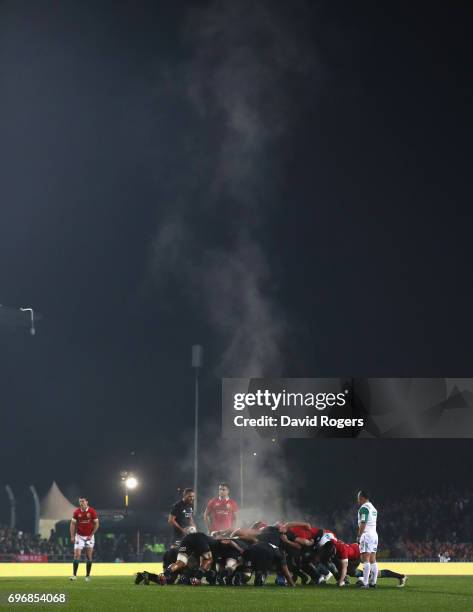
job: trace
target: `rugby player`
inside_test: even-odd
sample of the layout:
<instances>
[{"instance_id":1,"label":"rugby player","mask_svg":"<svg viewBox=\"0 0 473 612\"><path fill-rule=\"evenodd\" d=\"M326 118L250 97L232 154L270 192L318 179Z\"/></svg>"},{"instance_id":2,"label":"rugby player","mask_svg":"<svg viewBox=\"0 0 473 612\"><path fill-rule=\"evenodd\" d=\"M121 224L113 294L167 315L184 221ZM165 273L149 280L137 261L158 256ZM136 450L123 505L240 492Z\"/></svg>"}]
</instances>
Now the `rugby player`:
<instances>
[{"instance_id":1,"label":"rugby player","mask_svg":"<svg viewBox=\"0 0 473 612\"><path fill-rule=\"evenodd\" d=\"M345 580L346 576L359 578L362 583L363 572L357 569L360 563L360 547L358 543L347 544L337 538L333 539L328 539L322 543L321 558L322 562L334 561L338 572L337 582L338 586L343 586L346 584ZM380 571L379 576L382 578L396 578L399 582L398 587L404 587L408 579L406 575L394 572L388 569Z\"/></svg>"},{"instance_id":2,"label":"rugby player","mask_svg":"<svg viewBox=\"0 0 473 612\"><path fill-rule=\"evenodd\" d=\"M70 532L71 542L74 542L73 575L69 578L74 582L77 578L77 573L82 551L85 548L86 560L86 575L85 580L89 582L92 565L93 550L95 541L94 535L99 527L99 521L97 513L95 509L89 506L88 500L84 497L79 497L79 507L74 511L70 526Z\"/></svg>"},{"instance_id":3,"label":"rugby player","mask_svg":"<svg viewBox=\"0 0 473 612\"><path fill-rule=\"evenodd\" d=\"M255 575L254 582L255 586L263 586L269 573L274 570L287 581L290 586L295 586L292 576L288 569L286 551L289 546L299 548L299 544L294 544L287 536L285 524L268 525L258 521L258 528L244 529L238 529L231 535L236 536L252 544L242 552L243 565L235 572L234 585L239 587L253 571Z\"/></svg>"},{"instance_id":4,"label":"rugby player","mask_svg":"<svg viewBox=\"0 0 473 612\"><path fill-rule=\"evenodd\" d=\"M378 568L376 560L376 555L378 543L377 524L377 519L378 513L376 509L370 501L368 493L364 490L359 490L357 498L360 505L358 512L358 533L357 540L360 546L360 557L363 564L363 582L360 586L364 588L376 587L378 572Z\"/></svg>"},{"instance_id":5,"label":"rugby player","mask_svg":"<svg viewBox=\"0 0 473 612\"><path fill-rule=\"evenodd\" d=\"M204 575L210 577L208 573L211 568L214 557L218 557L219 547L219 541L203 533L198 532L188 534L184 537L178 550L176 562L169 565L163 573L159 574L158 580L161 585L169 584L175 580L175 576L180 573L189 566L190 559L193 559L197 564L198 569L194 571L192 576L193 584L199 584Z\"/></svg>"},{"instance_id":6,"label":"rugby player","mask_svg":"<svg viewBox=\"0 0 473 612\"><path fill-rule=\"evenodd\" d=\"M220 483L218 489L218 496L211 499L207 504L203 517L208 529L209 534L216 531L222 531L235 528L237 520L238 506L236 502L229 497L230 493L229 487L227 483Z\"/></svg>"},{"instance_id":7,"label":"rugby player","mask_svg":"<svg viewBox=\"0 0 473 612\"><path fill-rule=\"evenodd\" d=\"M289 569L295 582L300 577L302 584L307 584L310 579L317 584L320 574L315 567L316 555L316 538L322 535L323 531L317 528L313 528L307 523L286 523L287 537L300 547L299 551L292 548L287 550L287 560Z\"/></svg>"},{"instance_id":8,"label":"rugby player","mask_svg":"<svg viewBox=\"0 0 473 612\"><path fill-rule=\"evenodd\" d=\"M176 545L180 543L180 542L186 534L196 530L195 522L193 517L194 513L194 501L195 497L194 490L191 488L184 489L182 499L175 503L171 509L168 518L168 523L172 528Z\"/></svg>"}]
</instances>

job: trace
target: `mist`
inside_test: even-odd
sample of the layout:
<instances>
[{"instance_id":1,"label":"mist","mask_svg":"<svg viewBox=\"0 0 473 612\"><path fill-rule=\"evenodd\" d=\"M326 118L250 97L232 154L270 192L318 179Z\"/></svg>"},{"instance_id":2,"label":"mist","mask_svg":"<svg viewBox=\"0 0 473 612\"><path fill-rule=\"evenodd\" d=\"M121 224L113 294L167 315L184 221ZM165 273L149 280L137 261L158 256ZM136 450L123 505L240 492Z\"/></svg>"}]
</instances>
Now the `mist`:
<instances>
[{"instance_id":1,"label":"mist","mask_svg":"<svg viewBox=\"0 0 473 612\"><path fill-rule=\"evenodd\" d=\"M278 377L284 370L283 344L293 325L276 300L273 288L279 278L265 240L265 225L274 213L274 196L280 188L280 177L285 159L284 140L298 112L314 101L322 68L316 60L317 53L304 27L305 3L297 3L293 9L282 9L269 2L216 2L193 11L182 35L190 55L169 82L169 71L165 71L167 85L182 99L187 132L181 144L181 159L172 161L183 168L178 181L167 185L167 200L161 212L153 247L153 273L161 287L177 282L194 307L199 309L221 349L217 362L211 365L214 377ZM219 479L229 482L233 494L248 510L245 515L247 521L262 519L276 520L284 512L283 501L289 478L280 442L248 434L242 441L222 440L215 424L203 423L201 438L210 444L200 446L200 498L215 494ZM190 455L182 470L192 473L193 463ZM215 231L209 241L209 225ZM303 85L306 97L299 97Z\"/></svg>"}]
</instances>

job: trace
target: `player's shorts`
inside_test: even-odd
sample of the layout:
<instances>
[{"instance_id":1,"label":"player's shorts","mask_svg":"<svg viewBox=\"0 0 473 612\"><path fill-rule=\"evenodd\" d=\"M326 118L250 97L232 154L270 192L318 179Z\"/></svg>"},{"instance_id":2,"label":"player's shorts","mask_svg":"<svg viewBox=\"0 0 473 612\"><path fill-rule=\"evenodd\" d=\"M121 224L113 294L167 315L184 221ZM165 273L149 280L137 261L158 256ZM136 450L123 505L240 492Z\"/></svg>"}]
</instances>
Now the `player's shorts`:
<instances>
[{"instance_id":1,"label":"player's shorts","mask_svg":"<svg viewBox=\"0 0 473 612\"><path fill-rule=\"evenodd\" d=\"M353 544L348 544L344 545L346 546L347 557L349 561L358 561L359 563L360 553L360 548L358 543L351 543Z\"/></svg>"},{"instance_id":2,"label":"player's shorts","mask_svg":"<svg viewBox=\"0 0 473 612\"><path fill-rule=\"evenodd\" d=\"M361 536L359 545L360 553L376 553L378 545L378 533L368 533L364 532Z\"/></svg>"},{"instance_id":3,"label":"player's shorts","mask_svg":"<svg viewBox=\"0 0 473 612\"><path fill-rule=\"evenodd\" d=\"M186 554L188 553L180 552L177 555L176 561L182 562L185 566L186 565L188 564L189 556Z\"/></svg>"},{"instance_id":4,"label":"player's shorts","mask_svg":"<svg viewBox=\"0 0 473 612\"><path fill-rule=\"evenodd\" d=\"M93 549L95 541L94 539L94 535L88 536L84 536L77 534L76 533L74 544L74 549L82 550L85 548Z\"/></svg>"}]
</instances>

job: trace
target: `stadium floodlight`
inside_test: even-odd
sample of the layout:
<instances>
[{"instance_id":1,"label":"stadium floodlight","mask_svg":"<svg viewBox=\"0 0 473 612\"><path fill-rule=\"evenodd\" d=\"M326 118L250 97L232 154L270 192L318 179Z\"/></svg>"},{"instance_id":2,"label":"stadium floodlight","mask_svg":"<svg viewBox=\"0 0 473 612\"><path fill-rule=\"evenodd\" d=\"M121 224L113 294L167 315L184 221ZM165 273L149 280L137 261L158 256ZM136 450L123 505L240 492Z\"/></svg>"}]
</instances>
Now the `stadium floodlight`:
<instances>
[{"instance_id":1,"label":"stadium floodlight","mask_svg":"<svg viewBox=\"0 0 473 612\"><path fill-rule=\"evenodd\" d=\"M136 488L138 484L138 482L136 478L132 476L130 477L128 477L125 482L126 486L127 489L131 489L132 490Z\"/></svg>"},{"instance_id":2,"label":"stadium floodlight","mask_svg":"<svg viewBox=\"0 0 473 612\"><path fill-rule=\"evenodd\" d=\"M34 324L34 312L33 308L27 307L20 307L20 311L25 312L30 312L30 322L31 320L30 333L33 337L34 336L36 332Z\"/></svg>"},{"instance_id":3,"label":"stadium floodlight","mask_svg":"<svg viewBox=\"0 0 473 612\"><path fill-rule=\"evenodd\" d=\"M129 501L129 490L133 490L137 487L139 483L136 477L132 474L124 470L121 474L121 479L124 484L125 492L125 515L128 511Z\"/></svg>"}]
</instances>

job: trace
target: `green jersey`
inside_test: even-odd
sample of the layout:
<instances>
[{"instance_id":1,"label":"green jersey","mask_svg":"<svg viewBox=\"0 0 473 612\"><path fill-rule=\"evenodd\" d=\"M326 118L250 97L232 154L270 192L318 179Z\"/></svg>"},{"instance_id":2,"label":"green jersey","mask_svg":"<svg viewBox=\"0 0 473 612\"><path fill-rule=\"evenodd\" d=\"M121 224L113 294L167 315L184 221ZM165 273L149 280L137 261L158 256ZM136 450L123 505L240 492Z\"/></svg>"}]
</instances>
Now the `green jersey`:
<instances>
[{"instance_id":1,"label":"green jersey","mask_svg":"<svg viewBox=\"0 0 473 612\"><path fill-rule=\"evenodd\" d=\"M370 502L366 502L359 508L358 513L358 527L362 522L366 522L365 532L368 533L373 534L377 533L376 529L377 521L377 510Z\"/></svg>"}]
</instances>

